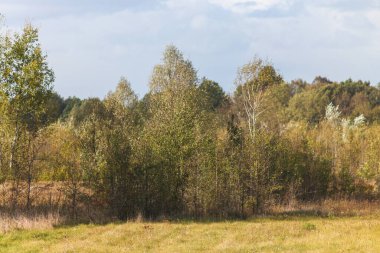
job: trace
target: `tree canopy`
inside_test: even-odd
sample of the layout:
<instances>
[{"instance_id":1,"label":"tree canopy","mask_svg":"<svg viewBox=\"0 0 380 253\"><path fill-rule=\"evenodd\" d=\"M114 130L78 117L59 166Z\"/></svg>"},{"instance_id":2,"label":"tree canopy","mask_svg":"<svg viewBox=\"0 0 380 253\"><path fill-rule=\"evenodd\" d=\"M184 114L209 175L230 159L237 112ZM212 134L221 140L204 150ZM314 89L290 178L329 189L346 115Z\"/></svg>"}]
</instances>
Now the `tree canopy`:
<instances>
[{"instance_id":1,"label":"tree canopy","mask_svg":"<svg viewBox=\"0 0 380 253\"><path fill-rule=\"evenodd\" d=\"M95 217L111 217L126 219L140 215L147 218L170 217L244 217L269 212L274 205L290 205L294 202L315 201L331 198L372 200L380 198L380 150L380 90L365 81L348 79L341 82L332 81L325 77L317 76L311 84L299 78L287 83L273 64L258 57L238 68L234 91L230 95L214 80L198 77L196 69L178 48L170 44L164 51L161 61L153 68L149 84L150 91L140 100L124 76L104 98L63 98L53 90L54 75L38 40L38 30L29 24L20 33L1 35L0 44L0 182L10 189L0 207L14 212L19 210L38 211L48 206L77 220L95 221ZM57 191L46 196L42 193L46 187L39 186L48 181Z\"/></svg>"}]
</instances>

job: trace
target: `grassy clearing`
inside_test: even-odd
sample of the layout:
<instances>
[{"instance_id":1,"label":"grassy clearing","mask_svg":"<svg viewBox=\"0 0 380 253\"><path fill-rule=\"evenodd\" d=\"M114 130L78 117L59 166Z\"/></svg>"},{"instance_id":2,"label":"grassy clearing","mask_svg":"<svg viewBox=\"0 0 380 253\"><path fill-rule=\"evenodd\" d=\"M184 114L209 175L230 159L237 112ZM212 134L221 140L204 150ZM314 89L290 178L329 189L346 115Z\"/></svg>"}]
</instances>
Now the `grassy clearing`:
<instances>
[{"instance_id":1,"label":"grassy clearing","mask_svg":"<svg viewBox=\"0 0 380 253\"><path fill-rule=\"evenodd\" d=\"M144 222L140 223L134 222L129 222L121 224L95 225L82 225L42 230L18 230L7 233L0 236L0 252L380 252L380 216L334 218L302 217L281 219L277 218L263 218L246 221L204 222L168 222L154 223Z\"/></svg>"}]
</instances>

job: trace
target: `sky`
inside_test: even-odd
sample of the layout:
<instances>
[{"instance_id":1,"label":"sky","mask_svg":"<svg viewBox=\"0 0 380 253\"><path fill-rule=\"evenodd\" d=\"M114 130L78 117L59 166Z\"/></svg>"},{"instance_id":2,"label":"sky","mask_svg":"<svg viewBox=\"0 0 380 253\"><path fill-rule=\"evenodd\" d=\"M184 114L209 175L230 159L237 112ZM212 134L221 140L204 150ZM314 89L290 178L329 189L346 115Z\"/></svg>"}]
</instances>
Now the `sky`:
<instances>
[{"instance_id":1,"label":"sky","mask_svg":"<svg viewBox=\"0 0 380 253\"><path fill-rule=\"evenodd\" d=\"M186 58L190 59L197 70L200 78L204 76L217 82L229 93L235 89L234 81L238 67L243 65L256 56L269 60L287 81L300 78L310 82L318 75L325 76L334 81L341 81L349 78L367 80L374 84L380 83L380 0L155 0L0 0L0 13L4 15L6 29L19 31L27 21L39 28L41 46L48 56L49 65L53 68L56 77L55 90L64 97L75 96L83 98L96 96L102 98L111 90L115 88L121 76L125 76L131 83L133 89L141 97L149 90L148 86L153 67L160 62L166 45L173 44L181 50Z\"/></svg>"}]
</instances>

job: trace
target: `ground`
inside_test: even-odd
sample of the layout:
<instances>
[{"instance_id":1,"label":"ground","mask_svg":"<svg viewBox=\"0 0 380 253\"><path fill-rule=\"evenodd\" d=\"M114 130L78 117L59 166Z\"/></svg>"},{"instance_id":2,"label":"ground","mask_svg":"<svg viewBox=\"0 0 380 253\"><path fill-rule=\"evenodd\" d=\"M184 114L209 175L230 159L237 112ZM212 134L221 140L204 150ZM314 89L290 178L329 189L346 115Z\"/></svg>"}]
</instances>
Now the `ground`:
<instances>
[{"instance_id":1,"label":"ground","mask_svg":"<svg viewBox=\"0 0 380 253\"><path fill-rule=\"evenodd\" d=\"M317 217L295 217L259 218L243 221L195 222L190 221L170 222L129 222L117 224L99 225L83 225L60 227L44 230L18 230L6 233L0 236L0 252L380 252L380 216L348 217L329 217L325 218Z\"/></svg>"}]
</instances>

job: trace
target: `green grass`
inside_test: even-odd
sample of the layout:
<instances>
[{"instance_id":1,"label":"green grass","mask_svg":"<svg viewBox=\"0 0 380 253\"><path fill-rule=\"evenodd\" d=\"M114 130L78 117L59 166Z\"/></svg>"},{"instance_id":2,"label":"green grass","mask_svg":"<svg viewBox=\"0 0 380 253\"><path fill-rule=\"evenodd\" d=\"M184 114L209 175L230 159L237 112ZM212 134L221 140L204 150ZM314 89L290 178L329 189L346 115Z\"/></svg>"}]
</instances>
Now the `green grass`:
<instances>
[{"instance_id":1,"label":"green grass","mask_svg":"<svg viewBox=\"0 0 380 253\"><path fill-rule=\"evenodd\" d=\"M280 218L260 218L246 221L204 222L194 222L186 221L175 223L164 222L160 223L141 223L129 222L120 224L96 225L81 225L69 227L63 227L47 230L16 230L0 236L0 252L380 252L380 216L371 216L334 218L306 217Z\"/></svg>"}]
</instances>

